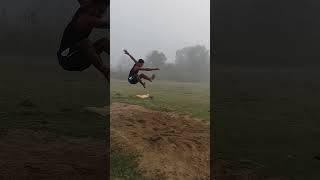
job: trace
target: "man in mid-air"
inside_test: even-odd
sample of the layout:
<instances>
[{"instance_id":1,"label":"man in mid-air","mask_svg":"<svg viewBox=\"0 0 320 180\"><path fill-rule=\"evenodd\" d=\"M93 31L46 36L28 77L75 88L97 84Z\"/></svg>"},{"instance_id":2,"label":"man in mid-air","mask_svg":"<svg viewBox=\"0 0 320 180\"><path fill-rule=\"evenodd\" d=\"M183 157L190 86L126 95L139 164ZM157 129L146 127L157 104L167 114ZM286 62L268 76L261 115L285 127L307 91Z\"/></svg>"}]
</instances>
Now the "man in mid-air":
<instances>
[{"instance_id":1,"label":"man in mid-air","mask_svg":"<svg viewBox=\"0 0 320 180\"><path fill-rule=\"evenodd\" d=\"M109 39L105 38L102 38L93 43L89 40L89 36L94 28L109 29L110 25L108 21L103 18L106 9L110 4L110 0L77 0L80 4L80 8L77 10L70 23L69 23L64 31L60 46L57 55L60 64L65 70L72 71L82 71L86 69L92 65L102 73L109 82L110 80L110 68L104 64L100 55L103 52L110 54L110 50Z\"/></svg>"},{"instance_id":2,"label":"man in mid-air","mask_svg":"<svg viewBox=\"0 0 320 180\"><path fill-rule=\"evenodd\" d=\"M124 50L124 53L130 57L134 62L135 63L129 73L128 80L129 83L132 84L137 84L138 82L141 83L144 88L146 88L146 83L141 80L144 79L145 79L151 82L155 77L154 73L151 77L149 77L142 73L140 74L138 74L140 70L143 71L148 71L159 70L159 68L143 68L144 62L144 60L143 59L139 59L138 61L126 50Z\"/></svg>"}]
</instances>

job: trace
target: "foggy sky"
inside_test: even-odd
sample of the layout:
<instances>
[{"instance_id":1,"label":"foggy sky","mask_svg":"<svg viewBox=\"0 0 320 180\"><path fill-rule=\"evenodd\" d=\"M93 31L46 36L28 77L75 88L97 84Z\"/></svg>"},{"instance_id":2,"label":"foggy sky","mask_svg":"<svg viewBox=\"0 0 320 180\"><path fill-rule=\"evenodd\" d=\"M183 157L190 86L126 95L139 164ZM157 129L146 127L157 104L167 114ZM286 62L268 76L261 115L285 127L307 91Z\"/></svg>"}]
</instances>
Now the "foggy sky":
<instances>
[{"instance_id":1,"label":"foggy sky","mask_svg":"<svg viewBox=\"0 0 320 180\"><path fill-rule=\"evenodd\" d=\"M180 49L187 46L191 46L199 44L204 45L209 49L210 39L210 0L125 0L111 1L110 13L111 17L111 64L112 66L116 65L117 61L123 54L122 50L126 49L130 52L137 58L144 58L151 50L158 50L164 52L167 57L168 61L173 62L176 50ZM127 61L131 64L130 60Z\"/></svg>"}]
</instances>

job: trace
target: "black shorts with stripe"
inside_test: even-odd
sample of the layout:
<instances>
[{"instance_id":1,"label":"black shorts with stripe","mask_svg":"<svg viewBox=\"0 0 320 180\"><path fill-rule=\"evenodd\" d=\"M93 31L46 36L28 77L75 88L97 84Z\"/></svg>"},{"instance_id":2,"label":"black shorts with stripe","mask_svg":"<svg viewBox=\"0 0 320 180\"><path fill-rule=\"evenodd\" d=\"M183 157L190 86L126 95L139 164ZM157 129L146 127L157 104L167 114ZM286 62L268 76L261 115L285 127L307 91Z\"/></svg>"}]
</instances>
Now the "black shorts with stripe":
<instances>
[{"instance_id":1,"label":"black shorts with stripe","mask_svg":"<svg viewBox=\"0 0 320 180\"><path fill-rule=\"evenodd\" d=\"M64 69L70 71L82 71L90 67L92 63L91 62L84 54L80 49L81 48L75 47L77 48L70 48L65 51L68 51L67 55L61 55L64 53L59 51L57 54L59 63L63 68Z\"/></svg>"},{"instance_id":2,"label":"black shorts with stripe","mask_svg":"<svg viewBox=\"0 0 320 180\"><path fill-rule=\"evenodd\" d=\"M134 75L132 75L128 77L128 82L131 84L137 84L139 82L138 79L138 75L136 74Z\"/></svg>"}]
</instances>

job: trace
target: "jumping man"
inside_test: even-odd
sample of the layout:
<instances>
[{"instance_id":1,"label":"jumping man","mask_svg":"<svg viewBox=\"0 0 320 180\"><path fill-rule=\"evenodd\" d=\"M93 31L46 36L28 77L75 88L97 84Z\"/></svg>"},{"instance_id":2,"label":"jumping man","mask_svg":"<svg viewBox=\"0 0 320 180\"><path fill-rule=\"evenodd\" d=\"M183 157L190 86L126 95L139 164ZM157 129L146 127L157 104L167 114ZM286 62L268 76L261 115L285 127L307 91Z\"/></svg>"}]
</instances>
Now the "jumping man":
<instances>
[{"instance_id":1,"label":"jumping man","mask_svg":"<svg viewBox=\"0 0 320 180\"><path fill-rule=\"evenodd\" d=\"M135 63L131 70L130 71L128 78L128 82L131 84L137 84L138 82L141 83L144 88L146 88L146 83L141 80L144 79L145 79L151 82L155 77L155 75L153 75L150 77L149 77L142 73L140 74L138 74L140 70L143 71L148 71L159 70L159 68L143 68L144 62L144 60L143 59L139 59L138 61L126 50L124 50L124 53L130 57L134 62Z\"/></svg>"},{"instance_id":2,"label":"jumping man","mask_svg":"<svg viewBox=\"0 0 320 180\"><path fill-rule=\"evenodd\" d=\"M103 17L106 9L110 5L110 0L77 0L80 4L80 8L77 10L70 23L69 23L64 31L59 50L58 50L57 54L59 63L65 70L72 71L82 71L86 69L92 65L102 73L109 82L110 78L109 73L110 72L110 68L104 64L100 55L103 52L110 54L110 50L109 39L105 38L102 38L93 43L89 40L89 36L94 28L109 29L110 25Z\"/></svg>"}]
</instances>

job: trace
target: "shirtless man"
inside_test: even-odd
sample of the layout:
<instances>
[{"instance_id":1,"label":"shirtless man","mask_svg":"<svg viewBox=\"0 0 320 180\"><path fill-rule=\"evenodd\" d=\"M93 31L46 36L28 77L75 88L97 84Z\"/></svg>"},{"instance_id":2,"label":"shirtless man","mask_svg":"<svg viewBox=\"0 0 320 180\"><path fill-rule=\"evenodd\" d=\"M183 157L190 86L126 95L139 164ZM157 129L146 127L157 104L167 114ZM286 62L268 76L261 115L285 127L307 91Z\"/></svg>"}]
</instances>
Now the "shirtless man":
<instances>
[{"instance_id":1,"label":"shirtless man","mask_svg":"<svg viewBox=\"0 0 320 180\"><path fill-rule=\"evenodd\" d=\"M60 46L57 55L60 64L65 70L72 71L82 71L88 68L92 65L103 74L109 83L110 80L110 67L104 64L100 55L100 54L104 52L110 54L110 48L109 39L105 38L102 38L93 43L89 40L89 36L94 28L109 29L110 25L108 21L102 18L106 10L106 9L110 4L110 0L77 0L80 4L80 8L77 10L70 23L69 23L64 31Z\"/></svg>"},{"instance_id":2,"label":"shirtless man","mask_svg":"<svg viewBox=\"0 0 320 180\"><path fill-rule=\"evenodd\" d=\"M145 89L146 87L146 83L142 81L142 79L149 80L147 81L151 82L154 80L155 76L156 75L152 75L151 78L144 74L143 73L139 74L139 71L148 71L159 70L159 68L143 68L144 62L144 60L143 59L139 59L138 61L126 50L124 50L124 53L130 57L134 62L134 64L132 68L129 73L128 80L129 83L132 84L136 84L139 82Z\"/></svg>"}]
</instances>

